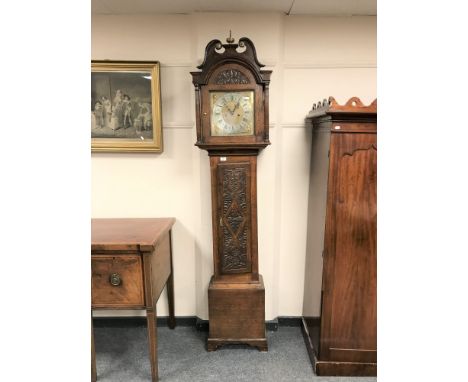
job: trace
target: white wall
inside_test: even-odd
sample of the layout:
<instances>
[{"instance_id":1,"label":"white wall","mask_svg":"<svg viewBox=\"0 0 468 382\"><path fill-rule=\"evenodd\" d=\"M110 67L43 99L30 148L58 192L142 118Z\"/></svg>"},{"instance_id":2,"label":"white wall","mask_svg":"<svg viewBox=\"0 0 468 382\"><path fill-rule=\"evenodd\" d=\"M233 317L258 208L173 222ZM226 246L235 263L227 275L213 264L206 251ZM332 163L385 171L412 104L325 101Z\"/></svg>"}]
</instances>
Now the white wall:
<instances>
[{"instance_id":1,"label":"white wall","mask_svg":"<svg viewBox=\"0 0 468 382\"><path fill-rule=\"evenodd\" d=\"M161 62L161 73L164 152L160 154L144 154L92 153L92 217L152 217L173 216L178 220L173 230L176 310L178 317L195 315L208 319L207 289L212 270L211 210L209 162L207 153L196 148L194 92L190 74L202 60L206 44L215 37L224 41L231 28L234 38L249 37L255 44L259 60L273 70L270 92L270 139L272 143L258 157L258 215L260 271L264 277L266 292L266 320L280 316L302 316L306 242L307 220L311 134L305 127L304 118L314 102L332 95L341 103L353 96L359 96L364 103L370 103L376 96L376 17L330 17L288 16L272 13L243 14L223 13L199 13L190 15L115 16L92 15L92 58L119 60L157 60ZM167 315L167 301L164 293L158 304L158 315ZM319 315L319 298L313 301L309 314ZM316 296L320 296L320 284L318 279ZM96 315L118 314L97 311ZM131 311L125 314L138 314Z\"/></svg>"}]
</instances>

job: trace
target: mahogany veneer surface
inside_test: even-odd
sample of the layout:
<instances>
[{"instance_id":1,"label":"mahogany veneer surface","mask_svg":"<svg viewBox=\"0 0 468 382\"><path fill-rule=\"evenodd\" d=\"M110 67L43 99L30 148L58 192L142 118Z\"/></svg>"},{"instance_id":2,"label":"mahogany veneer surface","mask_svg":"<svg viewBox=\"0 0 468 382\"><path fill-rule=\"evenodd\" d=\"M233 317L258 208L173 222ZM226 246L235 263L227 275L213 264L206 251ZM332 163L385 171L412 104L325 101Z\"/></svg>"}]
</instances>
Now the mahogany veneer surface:
<instances>
[{"instance_id":1,"label":"mahogany veneer surface","mask_svg":"<svg viewBox=\"0 0 468 382\"><path fill-rule=\"evenodd\" d=\"M91 251L106 250L133 250L152 251L159 240L165 232L169 231L172 226L175 222L175 218L121 218L117 219L92 219L92 228Z\"/></svg>"},{"instance_id":2,"label":"mahogany veneer surface","mask_svg":"<svg viewBox=\"0 0 468 382\"><path fill-rule=\"evenodd\" d=\"M314 243L309 246L313 252L309 256L323 256L321 315L317 325L312 325L310 320L304 320L304 332L314 368L318 375L375 375L377 358L377 274L376 270L377 196L377 101L366 107L357 97L353 97L344 105L338 105L333 98L314 106L309 115L313 128L313 147L311 169L311 192L320 192L322 197L314 199L313 212L309 214L313 228L324 227L322 247Z\"/></svg>"},{"instance_id":3,"label":"mahogany veneer surface","mask_svg":"<svg viewBox=\"0 0 468 382\"><path fill-rule=\"evenodd\" d=\"M92 219L91 251L92 287L92 309L146 309L148 340L151 370L151 378L153 382L158 381L157 351L156 303L165 285L167 285L169 312L169 328L175 328L173 273L171 239L171 227L176 222L174 218L124 218L120 219ZM92 342L92 382L98 378L95 362L95 355L94 342Z\"/></svg>"}]
</instances>

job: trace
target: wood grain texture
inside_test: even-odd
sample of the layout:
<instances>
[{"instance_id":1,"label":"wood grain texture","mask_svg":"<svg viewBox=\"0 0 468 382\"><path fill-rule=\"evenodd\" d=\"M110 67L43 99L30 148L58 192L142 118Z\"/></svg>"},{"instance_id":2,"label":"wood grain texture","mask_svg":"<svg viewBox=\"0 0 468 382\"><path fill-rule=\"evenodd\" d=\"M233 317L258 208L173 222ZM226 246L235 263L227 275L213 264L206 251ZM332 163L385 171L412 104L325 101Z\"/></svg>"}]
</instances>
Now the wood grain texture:
<instances>
[{"instance_id":1,"label":"wood grain texture","mask_svg":"<svg viewBox=\"0 0 468 382\"><path fill-rule=\"evenodd\" d=\"M376 361L376 313L376 231L377 197L376 193L377 167L376 134L355 134L349 135L337 134L332 136L330 158L331 162L330 181L332 185L334 202L329 213L328 225L333 228L333 232L327 232L333 236L329 241L331 245L327 255L333 258L334 267L324 280L323 297L323 304L330 307L329 333L334 335L329 337L330 359L341 361L355 361L360 359L364 361ZM355 356L349 351L332 351L332 348L345 349L355 349ZM364 354L361 350L372 350ZM326 330L323 336L328 336Z\"/></svg>"},{"instance_id":2,"label":"wood grain texture","mask_svg":"<svg viewBox=\"0 0 468 382\"><path fill-rule=\"evenodd\" d=\"M316 367L316 374L320 376L377 376L377 363L355 362L324 361L317 360Z\"/></svg>"},{"instance_id":3,"label":"wood grain texture","mask_svg":"<svg viewBox=\"0 0 468 382\"><path fill-rule=\"evenodd\" d=\"M220 215L218 234L218 248L221 268L220 270L222 274L237 273L246 273L251 271L251 249L249 245L251 241L251 232L250 225L251 221L250 190L250 162L233 163L230 161L225 163L218 163L217 170L218 210Z\"/></svg>"},{"instance_id":4,"label":"wood grain texture","mask_svg":"<svg viewBox=\"0 0 468 382\"><path fill-rule=\"evenodd\" d=\"M123 218L121 219L92 219L91 225L92 229L91 242L91 250L94 251L106 250L123 251L127 250L132 251L138 250L144 252L152 252L158 241L162 237L164 233L169 231L172 226L175 222L175 218Z\"/></svg>"},{"instance_id":5,"label":"wood grain texture","mask_svg":"<svg viewBox=\"0 0 468 382\"><path fill-rule=\"evenodd\" d=\"M126 308L130 307L140 308L144 307L143 277L141 256L135 255L110 256L105 255L101 256L93 256L91 261L92 275L92 308ZM121 284L116 286L112 285L110 281L110 276L115 273L119 275L121 279Z\"/></svg>"},{"instance_id":6,"label":"wood grain texture","mask_svg":"<svg viewBox=\"0 0 468 382\"><path fill-rule=\"evenodd\" d=\"M154 255L150 256L151 266L152 290L152 299L158 300L166 284L168 279L172 272L171 258L171 254L170 237L169 233L165 233L162 238L158 243L154 251Z\"/></svg>"},{"instance_id":7,"label":"wood grain texture","mask_svg":"<svg viewBox=\"0 0 468 382\"><path fill-rule=\"evenodd\" d=\"M327 159L324 150L320 150L320 159L313 153L313 158L321 163L328 163L328 179L320 178L327 182L327 190L323 255L322 298L320 327L303 329L309 338L306 342L307 346L313 348L313 353L309 352L314 367L318 375L375 375L377 358L377 277L376 273L377 188L377 101L366 107L357 97L353 97L344 105L338 105L334 99L315 106L309 115L315 132L322 134L327 130L331 134Z\"/></svg>"},{"instance_id":8,"label":"wood grain texture","mask_svg":"<svg viewBox=\"0 0 468 382\"><path fill-rule=\"evenodd\" d=\"M320 360L317 356L320 352L316 340L318 341L320 321L318 320L312 320L309 318L303 317L301 328L302 328L302 332L311 363L316 374L322 376L375 376L377 372L377 366L376 362L361 362L363 361L353 362L327 361Z\"/></svg>"},{"instance_id":9,"label":"wood grain texture","mask_svg":"<svg viewBox=\"0 0 468 382\"><path fill-rule=\"evenodd\" d=\"M265 351L267 347L265 334L264 309L264 287L258 269L257 191L256 180L257 163L256 159L259 152L269 144L269 86L271 71L262 70L263 65L257 59L255 47L248 38L241 38L237 44L230 40L227 45L218 40L211 40L206 47L204 62L198 66L199 71L191 72L195 88L196 110L197 146L208 151L210 159L212 207L213 250L214 274L209 287L210 334L208 340L208 349L213 350L225 343L246 343ZM253 123L253 135L211 135L212 118L211 105L211 92L247 92L253 95L253 119L249 118L249 124Z\"/></svg>"},{"instance_id":10,"label":"wood grain texture","mask_svg":"<svg viewBox=\"0 0 468 382\"><path fill-rule=\"evenodd\" d=\"M152 381L156 382L158 378L157 349L156 304L166 282L168 286L169 314L169 328L175 328L174 305L174 294L172 256L171 227L175 223L175 218L156 218L152 219L93 219L92 226L91 264L92 268L92 308L121 309L145 309L147 317L148 341ZM96 379L94 344L92 341L92 379ZM111 275L118 276L111 279Z\"/></svg>"},{"instance_id":11,"label":"wood grain texture","mask_svg":"<svg viewBox=\"0 0 468 382\"><path fill-rule=\"evenodd\" d=\"M151 370L151 374L152 382L158 382L158 365L157 342L157 338L156 315L156 307L153 309L149 309L147 312L148 341L150 360Z\"/></svg>"},{"instance_id":12,"label":"wood grain texture","mask_svg":"<svg viewBox=\"0 0 468 382\"><path fill-rule=\"evenodd\" d=\"M170 267L171 271L166 284L167 291L168 305L169 314L168 319L168 326L170 329L174 329L176 325L175 312L174 289L174 272L172 254L172 229L169 233L169 243L170 263Z\"/></svg>"},{"instance_id":13,"label":"wood grain texture","mask_svg":"<svg viewBox=\"0 0 468 382\"><path fill-rule=\"evenodd\" d=\"M343 114L344 120L348 119L361 118L367 117L372 118L377 114L377 98L369 105L364 105L359 97L352 97L343 105L338 104L334 97L330 96L329 98L314 104L306 117L312 119L327 115L332 116L334 120L341 119L340 114Z\"/></svg>"},{"instance_id":14,"label":"wood grain texture","mask_svg":"<svg viewBox=\"0 0 468 382\"><path fill-rule=\"evenodd\" d=\"M191 72L195 88L196 106L197 146L210 151L217 150L225 150L228 146L239 151L250 150L258 151L269 145L268 100L270 77L272 72L268 70L262 70L263 65L258 61L254 44L247 38L241 38L238 44L231 43L223 44L218 40L211 40L206 47L204 62L198 66L199 71ZM254 91L254 135L248 136L232 136L228 137L214 136L210 135L211 117L209 92L214 91L246 91L248 90ZM244 52L239 51L239 45L244 48Z\"/></svg>"},{"instance_id":15,"label":"wood grain texture","mask_svg":"<svg viewBox=\"0 0 468 382\"><path fill-rule=\"evenodd\" d=\"M243 282L258 281L258 251L257 214L256 201L257 197L256 182L256 156L226 156L222 162L218 156L210 156L212 196L213 259L214 263L214 275L216 281L227 282ZM237 176L229 176L233 171L237 172Z\"/></svg>"},{"instance_id":16,"label":"wood grain texture","mask_svg":"<svg viewBox=\"0 0 468 382\"><path fill-rule=\"evenodd\" d=\"M225 345L246 345L257 348L260 351L264 352L268 351L268 344L266 338L256 338L252 339L250 338L228 339L226 338L222 339L212 338L208 338L207 345L207 351L214 351L221 347Z\"/></svg>"},{"instance_id":17,"label":"wood grain texture","mask_svg":"<svg viewBox=\"0 0 468 382\"><path fill-rule=\"evenodd\" d=\"M224 344L243 343L255 346L263 351L267 350L267 346L265 330L265 312L264 308L265 292L262 276L259 281L254 283L218 283L211 280L208 291L210 324L209 327L208 350L214 350L218 347Z\"/></svg>"}]
</instances>

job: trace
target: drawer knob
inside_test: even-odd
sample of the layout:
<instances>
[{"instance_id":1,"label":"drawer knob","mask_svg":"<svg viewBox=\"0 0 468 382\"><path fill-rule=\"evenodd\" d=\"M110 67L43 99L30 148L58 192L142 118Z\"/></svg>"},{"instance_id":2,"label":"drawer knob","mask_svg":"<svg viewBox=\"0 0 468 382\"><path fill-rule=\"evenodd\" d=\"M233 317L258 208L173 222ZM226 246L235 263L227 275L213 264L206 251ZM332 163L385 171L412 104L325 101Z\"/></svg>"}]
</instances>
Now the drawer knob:
<instances>
[{"instance_id":1,"label":"drawer knob","mask_svg":"<svg viewBox=\"0 0 468 382\"><path fill-rule=\"evenodd\" d=\"M120 285L122 281L120 275L118 273L114 273L110 275L110 281L111 285L115 286L119 286Z\"/></svg>"}]
</instances>

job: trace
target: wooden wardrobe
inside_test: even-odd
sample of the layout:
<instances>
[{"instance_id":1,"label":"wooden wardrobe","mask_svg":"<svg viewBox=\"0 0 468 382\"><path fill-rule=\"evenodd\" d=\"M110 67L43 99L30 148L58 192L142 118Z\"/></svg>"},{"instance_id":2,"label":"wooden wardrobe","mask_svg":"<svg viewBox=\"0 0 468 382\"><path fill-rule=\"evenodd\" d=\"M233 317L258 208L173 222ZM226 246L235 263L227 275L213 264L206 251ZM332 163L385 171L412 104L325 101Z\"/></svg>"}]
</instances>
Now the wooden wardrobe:
<instances>
[{"instance_id":1,"label":"wooden wardrobe","mask_svg":"<svg viewBox=\"0 0 468 382\"><path fill-rule=\"evenodd\" d=\"M353 97L344 105L340 105L332 98L314 105L307 118L308 124L312 130L312 147L307 250L303 321L303 334L316 375L376 375L377 366L376 261L376 224L377 202L376 196L377 172L377 99L369 106L363 105L359 98ZM318 314L313 314L314 308Z\"/></svg>"}]
</instances>

